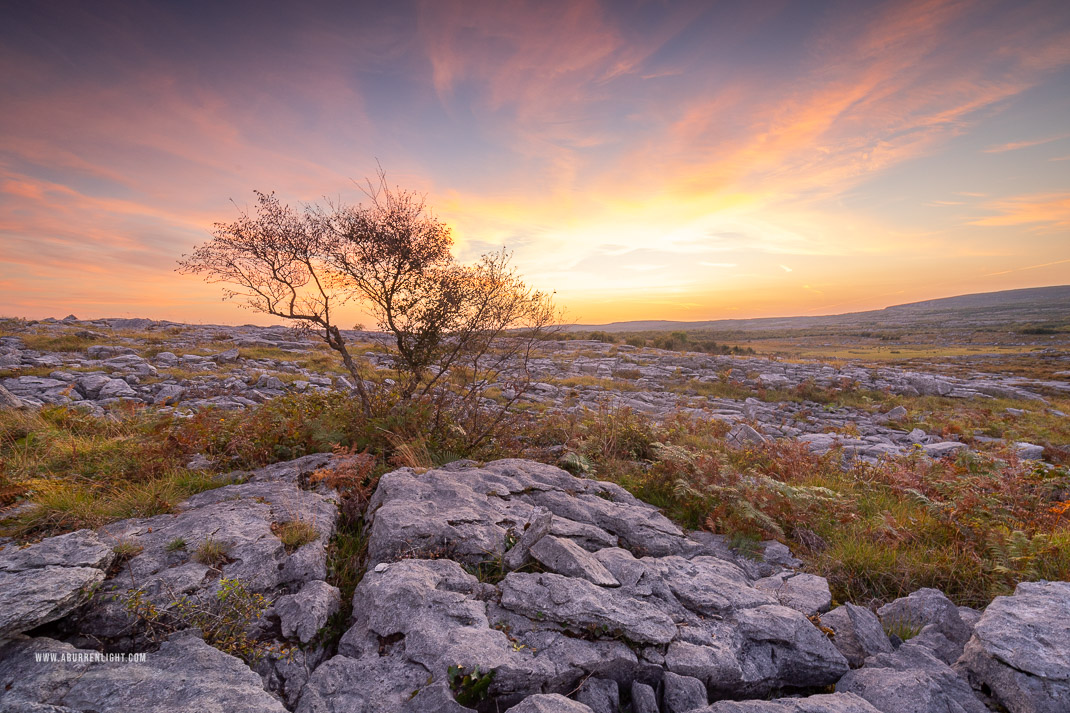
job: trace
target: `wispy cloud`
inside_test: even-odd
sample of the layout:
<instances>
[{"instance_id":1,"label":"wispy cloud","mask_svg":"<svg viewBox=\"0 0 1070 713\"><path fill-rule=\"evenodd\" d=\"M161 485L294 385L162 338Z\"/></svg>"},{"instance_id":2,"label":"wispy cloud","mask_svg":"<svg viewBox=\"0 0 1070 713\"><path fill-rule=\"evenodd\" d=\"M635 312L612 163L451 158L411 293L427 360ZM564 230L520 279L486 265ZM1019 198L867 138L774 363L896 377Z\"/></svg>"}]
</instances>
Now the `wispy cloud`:
<instances>
[{"instance_id":1,"label":"wispy cloud","mask_svg":"<svg viewBox=\"0 0 1070 713\"><path fill-rule=\"evenodd\" d=\"M1038 139L1012 142L988 147L983 150L987 153L1000 153L1038 146L1070 138L1070 134L1061 134L1061 135Z\"/></svg>"},{"instance_id":2,"label":"wispy cloud","mask_svg":"<svg viewBox=\"0 0 1070 713\"><path fill-rule=\"evenodd\" d=\"M1049 230L1070 227L1070 193L1021 196L992 202L987 208L997 214L971 220L972 225L993 227L1034 225Z\"/></svg>"},{"instance_id":3,"label":"wispy cloud","mask_svg":"<svg viewBox=\"0 0 1070 713\"><path fill-rule=\"evenodd\" d=\"M985 276L997 276L1015 273L1025 271L1065 264L1070 264L1070 259L1065 259L1056 261L1033 265L1001 271L989 273Z\"/></svg>"}]
</instances>

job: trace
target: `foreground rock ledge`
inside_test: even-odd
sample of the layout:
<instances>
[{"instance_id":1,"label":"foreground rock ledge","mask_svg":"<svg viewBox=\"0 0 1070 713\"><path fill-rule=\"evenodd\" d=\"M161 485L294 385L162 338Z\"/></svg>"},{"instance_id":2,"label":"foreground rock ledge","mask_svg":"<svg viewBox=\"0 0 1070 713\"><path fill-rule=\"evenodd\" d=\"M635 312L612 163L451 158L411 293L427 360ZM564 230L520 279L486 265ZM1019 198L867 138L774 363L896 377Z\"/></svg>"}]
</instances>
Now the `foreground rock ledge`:
<instances>
[{"instance_id":1,"label":"foreground rock ledge","mask_svg":"<svg viewBox=\"0 0 1070 713\"><path fill-rule=\"evenodd\" d=\"M538 694L571 693L584 679L604 679L617 688L639 680L656 687L670 673L693 682L706 706L710 697L759 697L776 690L812 691L835 683L848 669L846 660L802 612L780 603L774 592L761 591L723 548L690 538L660 513L613 484L579 479L548 465L504 459L479 467L461 465L420 473L406 468L384 476L369 508L369 556L373 567L354 593L354 624L340 641L339 654L312 674L297 708L304 713L411 709L422 696L410 697L415 687L445 680L450 666L493 673L488 695L503 707ZM507 573L504 553L536 525L544 530L542 539L524 544L541 557ZM481 581L464 568L485 573ZM538 546L547 537L554 547ZM561 556L544 556L550 548Z\"/></svg>"},{"instance_id":2,"label":"foreground rock ledge","mask_svg":"<svg viewBox=\"0 0 1070 713\"><path fill-rule=\"evenodd\" d=\"M814 624L831 603L825 580L789 569L799 564L783 546L768 545L765 563L740 559L715 535L683 532L656 510L613 484L577 478L551 466L519 460L455 464L426 472L403 469L384 475L368 509L369 569L353 596L353 615L337 647L324 647L320 631L338 605L337 590L326 582L326 549L337 515L331 494L311 487L308 475L331 460L320 454L231 477L233 484L193 497L173 514L113 523L97 533L81 531L25 547L0 549L0 576L65 585L0 589L11 603L0 611L8 641L0 644L0 711L297 711L301 713L486 712L642 713L983 713L988 702L1012 713L1070 711L1070 583L1022 583L1013 597L999 597L983 614L955 606L937 590L920 590L874 612L847 604L825 615L835 641ZM275 603L260 620L259 635L277 644L301 644L293 661L269 657L252 670L243 662L208 646L189 630L172 634L157 650L140 632L119 600L133 583L162 608L176 592L192 598L213 598L220 577L240 579ZM277 539L275 525L297 518L314 524L316 539L290 552ZM226 543L228 556L215 566L197 562L191 551L208 538ZM144 663L98 662L85 657L98 650L150 652ZM451 666L485 683L485 696L466 697L464 687L450 686ZM919 631L897 648L883 631L891 624ZM136 553L114 566L113 545ZM42 661L39 654L69 654L68 661ZM89 588L65 578L85 573Z\"/></svg>"}]
</instances>

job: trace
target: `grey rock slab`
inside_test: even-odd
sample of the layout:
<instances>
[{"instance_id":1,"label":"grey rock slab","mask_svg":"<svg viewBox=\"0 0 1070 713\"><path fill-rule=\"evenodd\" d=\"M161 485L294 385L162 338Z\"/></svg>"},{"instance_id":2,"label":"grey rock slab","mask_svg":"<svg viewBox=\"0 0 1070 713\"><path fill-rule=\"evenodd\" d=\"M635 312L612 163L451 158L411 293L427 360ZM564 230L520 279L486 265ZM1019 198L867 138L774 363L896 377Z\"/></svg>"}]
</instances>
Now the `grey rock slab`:
<instances>
[{"instance_id":1,"label":"grey rock slab","mask_svg":"<svg viewBox=\"0 0 1070 713\"><path fill-rule=\"evenodd\" d=\"M400 713L410 701L414 702L421 687L428 685L429 673L424 667L394 656L371 656L359 658L338 655L320 665L311 675L300 696L296 709L297 713Z\"/></svg>"},{"instance_id":2,"label":"grey rock slab","mask_svg":"<svg viewBox=\"0 0 1070 713\"><path fill-rule=\"evenodd\" d=\"M762 553L764 562L786 569L794 569L802 566L804 562L793 556L789 548L781 542L774 540L770 540L762 543L763 547Z\"/></svg>"},{"instance_id":3,"label":"grey rock slab","mask_svg":"<svg viewBox=\"0 0 1070 713\"><path fill-rule=\"evenodd\" d=\"M881 713L864 699L851 693L817 694L804 698L790 698L767 701L721 701L703 709L702 713Z\"/></svg>"},{"instance_id":4,"label":"grey rock slab","mask_svg":"<svg viewBox=\"0 0 1070 713\"><path fill-rule=\"evenodd\" d=\"M281 391L285 390L286 384L277 377L264 374L262 374L257 381L253 384L253 388L262 389L271 389Z\"/></svg>"},{"instance_id":5,"label":"grey rock slab","mask_svg":"<svg viewBox=\"0 0 1070 713\"><path fill-rule=\"evenodd\" d=\"M321 580L315 580L306 583L296 594L279 597L274 604L275 611L279 618L282 635L287 638L296 637L301 643L306 644L314 638L316 634L327 622L330 617L340 608L341 598L339 589Z\"/></svg>"},{"instance_id":6,"label":"grey rock slab","mask_svg":"<svg viewBox=\"0 0 1070 713\"><path fill-rule=\"evenodd\" d=\"M559 539L551 534L538 540L530 549L530 555L548 570L565 576L582 578L602 587L618 587L620 583L592 554L570 540Z\"/></svg>"},{"instance_id":7,"label":"grey rock slab","mask_svg":"<svg viewBox=\"0 0 1070 713\"><path fill-rule=\"evenodd\" d=\"M286 713L282 703L263 690L260 678L240 660L215 649L192 635L174 635L142 663L92 661L85 658L95 655L95 651L79 650L68 644L44 638L21 638L0 649L0 691L4 691L3 704L11 710L69 710L81 713L127 713L131 711L162 713L203 713L210 711L226 711L230 713ZM44 664L36 662L36 655L68 656L74 660Z\"/></svg>"},{"instance_id":8,"label":"grey rock slab","mask_svg":"<svg viewBox=\"0 0 1070 713\"><path fill-rule=\"evenodd\" d=\"M157 405L163 405L177 403L182 399L186 392L186 388L180 385L174 384L166 384L159 388L153 398L153 403Z\"/></svg>"},{"instance_id":9,"label":"grey rock slab","mask_svg":"<svg viewBox=\"0 0 1070 713\"><path fill-rule=\"evenodd\" d=\"M987 709L973 693L966 681L924 647L907 642L893 653L879 654L869 659L864 667L851 671L836 683L836 692L853 693L863 698L883 713L987 713Z\"/></svg>"},{"instance_id":10,"label":"grey rock slab","mask_svg":"<svg viewBox=\"0 0 1070 713\"><path fill-rule=\"evenodd\" d=\"M892 652L893 648L889 639L876 615L868 609L847 603L821 616L821 623L834 631L835 635L832 640L837 649L843 654L852 668L857 668L862 666L866 658L873 655Z\"/></svg>"},{"instance_id":11,"label":"grey rock slab","mask_svg":"<svg viewBox=\"0 0 1070 713\"><path fill-rule=\"evenodd\" d=\"M954 643L945 635L937 624L928 624L917 635L909 639L911 644L927 648L937 658L949 665L954 664L963 652L963 645Z\"/></svg>"},{"instance_id":12,"label":"grey rock slab","mask_svg":"<svg viewBox=\"0 0 1070 713\"><path fill-rule=\"evenodd\" d=\"M982 611L969 607L959 605L958 610L960 617L965 625L972 631L983 614Z\"/></svg>"},{"instance_id":13,"label":"grey rock slab","mask_svg":"<svg viewBox=\"0 0 1070 713\"><path fill-rule=\"evenodd\" d=\"M641 563L662 580L678 601L689 610L701 615L722 616L734 611L775 603L775 597L752 587L741 569L735 564L710 556L698 556L689 560L678 556L657 558L642 558Z\"/></svg>"},{"instance_id":14,"label":"grey rock slab","mask_svg":"<svg viewBox=\"0 0 1070 713\"><path fill-rule=\"evenodd\" d=\"M114 552L91 531L83 530L44 540L23 548L7 545L0 553L0 639L56 620L68 614L87 600L92 592L105 578L105 571L114 559Z\"/></svg>"},{"instance_id":15,"label":"grey rock slab","mask_svg":"<svg viewBox=\"0 0 1070 713\"><path fill-rule=\"evenodd\" d=\"M592 713L591 708L579 702L571 700L560 694L538 694L525 699L520 703L508 709L506 713Z\"/></svg>"},{"instance_id":16,"label":"grey rock slab","mask_svg":"<svg viewBox=\"0 0 1070 713\"><path fill-rule=\"evenodd\" d=\"M0 639L19 633L56 620L68 614L88 599L93 589L104 580L105 574L102 570L90 567L64 567L51 566L17 572L0 572Z\"/></svg>"},{"instance_id":17,"label":"grey rock slab","mask_svg":"<svg viewBox=\"0 0 1070 713\"><path fill-rule=\"evenodd\" d=\"M543 507L555 516L595 527L613 535L631 549L648 554L669 554L688 550L690 545L679 529L654 508L639 501L615 484L576 478L556 467L526 461L509 459L457 471L439 469L418 473L406 468L383 475L370 504L369 560L373 564L406 556L437 554L448 542L450 556L466 562L477 562L504 554L510 529L515 535L531 519L534 507Z\"/></svg>"},{"instance_id":18,"label":"grey rock slab","mask_svg":"<svg viewBox=\"0 0 1070 713\"><path fill-rule=\"evenodd\" d=\"M780 604L795 609L808 616L825 612L830 608L832 599L827 580L822 577L807 573L800 573L767 577L754 582L755 588L770 592Z\"/></svg>"},{"instance_id":19,"label":"grey rock slab","mask_svg":"<svg viewBox=\"0 0 1070 713\"><path fill-rule=\"evenodd\" d=\"M30 396L56 389L66 389L69 385L65 382L60 380L41 377L24 376L4 380L3 385L12 393L18 396Z\"/></svg>"},{"instance_id":20,"label":"grey rock slab","mask_svg":"<svg viewBox=\"0 0 1070 713\"><path fill-rule=\"evenodd\" d=\"M534 619L547 619L578 628L612 636L618 635L638 643L667 644L676 635L676 625L671 618L656 606L628 596L612 589L601 588L587 581L550 573L530 574L513 572L501 582L501 604L504 608Z\"/></svg>"},{"instance_id":21,"label":"grey rock slab","mask_svg":"<svg viewBox=\"0 0 1070 713\"><path fill-rule=\"evenodd\" d=\"M112 398L133 397L137 397L137 393L126 381L119 379L111 379L101 387L95 398L99 400Z\"/></svg>"},{"instance_id":22,"label":"grey rock slab","mask_svg":"<svg viewBox=\"0 0 1070 713\"><path fill-rule=\"evenodd\" d=\"M367 573L353 596L354 624L339 642L339 653L350 658L379 657L384 641L397 641L398 651L392 654L420 666L437 680L445 680L449 666L460 665L470 670L495 671L490 693L506 701L549 690L572 690L584 675L592 673L605 677L603 672L624 678L636 667L636 656L622 641L591 641L565 636L548 617L529 619L487 602L496 594L492 586L481 584L454 561L439 559L382 563ZM608 592L586 581L568 579L598 592ZM524 576L513 572L507 578Z\"/></svg>"},{"instance_id":23,"label":"grey rock slab","mask_svg":"<svg viewBox=\"0 0 1070 713\"><path fill-rule=\"evenodd\" d=\"M236 362L239 358L240 354L238 348L234 348L215 354L209 358L218 363L231 363Z\"/></svg>"},{"instance_id":24,"label":"grey rock slab","mask_svg":"<svg viewBox=\"0 0 1070 713\"><path fill-rule=\"evenodd\" d=\"M987 690L992 699L1012 713L1052 713L1070 710L1070 582L1035 582L1018 584L1013 596L996 598L985 610L975 627L957 667L965 672L974 688Z\"/></svg>"},{"instance_id":25,"label":"grey rock slab","mask_svg":"<svg viewBox=\"0 0 1070 713\"><path fill-rule=\"evenodd\" d=\"M135 350L129 347L125 347L116 345L92 345L86 348L87 355L91 359L104 359L121 355L132 355L136 354Z\"/></svg>"},{"instance_id":26,"label":"grey rock slab","mask_svg":"<svg viewBox=\"0 0 1070 713\"><path fill-rule=\"evenodd\" d=\"M896 421L905 418L908 414L907 409L902 406L897 406L888 411L885 415L889 421Z\"/></svg>"},{"instance_id":27,"label":"grey rock slab","mask_svg":"<svg viewBox=\"0 0 1070 713\"><path fill-rule=\"evenodd\" d=\"M110 565L115 555L112 547L106 544L92 530L80 530L59 536L48 538L34 544L20 548L13 545L0 549L0 572L17 572L51 566L106 568Z\"/></svg>"},{"instance_id":28,"label":"grey rock slab","mask_svg":"<svg viewBox=\"0 0 1070 713\"><path fill-rule=\"evenodd\" d=\"M711 690L720 691L732 691L742 680L742 669L733 646L725 641L714 639L702 645L677 640L670 643L664 659L664 666L670 672L699 679Z\"/></svg>"},{"instance_id":29,"label":"grey rock slab","mask_svg":"<svg viewBox=\"0 0 1070 713\"><path fill-rule=\"evenodd\" d=\"M143 550L124 563L116 576L105 583L102 596L95 598L91 606L78 613L78 632L103 638L125 636L133 622L122 601L136 583L148 600L165 608L180 595L195 597L214 596L220 578L239 579L253 592L274 593L286 585L326 578L326 548L334 529L338 509L330 497L302 489L286 481L263 478L269 469L261 469L247 482L202 492L177 505L175 513L115 522L102 527L102 534L108 541L125 542ZM316 538L290 553L278 537L276 525L296 520L310 524ZM210 539L225 548L225 561L210 565L196 561L197 551ZM279 465L274 470L284 476L294 472Z\"/></svg>"},{"instance_id":30,"label":"grey rock slab","mask_svg":"<svg viewBox=\"0 0 1070 713\"><path fill-rule=\"evenodd\" d=\"M1019 458L1023 460L1039 460L1043 458L1045 449L1044 446L1023 442L1018 442L1014 444L1014 448Z\"/></svg>"},{"instance_id":31,"label":"grey rock slab","mask_svg":"<svg viewBox=\"0 0 1070 713\"><path fill-rule=\"evenodd\" d=\"M679 675L670 671L665 673L663 680L662 699L666 713L684 713L697 710L706 707L708 701L706 688L702 681L692 677Z\"/></svg>"},{"instance_id":32,"label":"grey rock slab","mask_svg":"<svg viewBox=\"0 0 1070 713\"><path fill-rule=\"evenodd\" d=\"M963 443L951 441L947 441L928 444L923 446L924 452L929 456L933 458L942 458L950 456L960 451L969 449L967 445Z\"/></svg>"}]
</instances>

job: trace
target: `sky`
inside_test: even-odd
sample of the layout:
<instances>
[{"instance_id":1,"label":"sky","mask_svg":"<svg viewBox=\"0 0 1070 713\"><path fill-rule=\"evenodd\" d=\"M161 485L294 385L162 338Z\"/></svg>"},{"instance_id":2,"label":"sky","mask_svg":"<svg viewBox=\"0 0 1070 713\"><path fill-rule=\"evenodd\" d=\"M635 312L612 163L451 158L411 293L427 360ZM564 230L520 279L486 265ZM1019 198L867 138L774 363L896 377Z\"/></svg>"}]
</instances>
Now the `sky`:
<instances>
[{"instance_id":1,"label":"sky","mask_svg":"<svg viewBox=\"0 0 1070 713\"><path fill-rule=\"evenodd\" d=\"M275 321L222 300L220 287L174 271L178 260L255 200L253 190L273 191L293 205L330 198L360 203L359 183L382 166L391 185L420 192L454 233L456 256L465 263L505 245L529 284L555 294L569 321L592 324L635 319L687 320L842 313L959 294L1070 283L1070 4L1064 0L993 2L968 0L743 2L438 0L375 2L31 2L0 0L0 317L142 316L188 322L268 324Z\"/></svg>"}]
</instances>

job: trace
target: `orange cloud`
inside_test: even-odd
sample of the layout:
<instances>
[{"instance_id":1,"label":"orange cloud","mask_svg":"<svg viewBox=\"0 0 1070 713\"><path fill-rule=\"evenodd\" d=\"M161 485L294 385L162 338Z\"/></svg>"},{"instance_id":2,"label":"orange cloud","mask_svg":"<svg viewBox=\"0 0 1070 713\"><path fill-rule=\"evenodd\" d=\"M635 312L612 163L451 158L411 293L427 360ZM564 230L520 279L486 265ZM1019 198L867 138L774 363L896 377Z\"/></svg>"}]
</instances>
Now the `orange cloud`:
<instances>
[{"instance_id":1,"label":"orange cloud","mask_svg":"<svg viewBox=\"0 0 1070 713\"><path fill-rule=\"evenodd\" d=\"M990 205L991 209L999 214L970 221L972 225L983 226L1012 226L1035 225L1045 230L1070 227L1070 193L1063 193L1015 197L1004 200L995 201Z\"/></svg>"},{"instance_id":2,"label":"orange cloud","mask_svg":"<svg viewBox=\"0 0 1070 713\"><path fill-rule=\"evenodd\" d=\"M1064 134L1062 135L1032 140L1011 142L988 147L983 150L987 153L1000 153L1038 146L1068 138L1070 138L1070 134Z\"/></svg>"}]
</instances>

